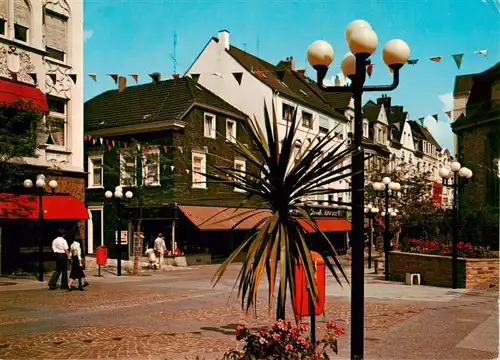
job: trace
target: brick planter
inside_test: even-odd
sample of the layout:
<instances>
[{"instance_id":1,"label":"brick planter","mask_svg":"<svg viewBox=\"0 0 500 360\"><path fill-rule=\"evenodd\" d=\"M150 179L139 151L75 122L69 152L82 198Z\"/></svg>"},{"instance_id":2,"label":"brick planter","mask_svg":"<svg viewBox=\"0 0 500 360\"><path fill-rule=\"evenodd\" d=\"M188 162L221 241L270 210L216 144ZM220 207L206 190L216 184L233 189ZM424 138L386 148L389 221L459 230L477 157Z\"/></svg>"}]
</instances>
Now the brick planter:
<instances>
[{"instance_id":1,"label":"brick planter","mask_svg":"<svg viewBox=\"0 0 500 360\"><path fill-rule=\"evenodd\" d=\"M390 279L397 281L405 281L405 275L407 272L420 273L422 284L427 285L446 287L451 287L452 281L452 264L450 256L419 254L396 251L392 251L390 257ZM488 282L492 282L499 277L499 258L494 258L482 259L458 258L458 288L474 288L481 284Z\"/></svg>"}]
</instances>

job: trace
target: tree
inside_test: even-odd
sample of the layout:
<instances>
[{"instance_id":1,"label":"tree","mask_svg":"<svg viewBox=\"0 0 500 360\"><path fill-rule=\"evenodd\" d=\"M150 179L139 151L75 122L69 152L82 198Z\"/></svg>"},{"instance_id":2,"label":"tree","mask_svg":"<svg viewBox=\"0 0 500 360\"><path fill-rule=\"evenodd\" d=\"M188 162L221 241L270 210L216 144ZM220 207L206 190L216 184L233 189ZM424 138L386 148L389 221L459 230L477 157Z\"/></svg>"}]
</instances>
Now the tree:
<instances>
[{"instance_id":1,"label":"tree","mask_svg":"<svg viewBox=\"0 0 500 360\"><path fill-rule=\"evenodd\" d=\"M172 197L172 187L167 183L170 179L167 172L158 171L159 168L165 168L171 165L170 160L162 155L158 146L149 144L137 139L131 139L126 148L116 149L114 153L116 156L116 160L105 166L105 170L110 174L114 175L117 183L125 187L130 186L133 193L132 203L136 206L137 212L134 235L133 265L132 274L137 275L139 271L142 239L142 225L144 210L147 206L154 203L159 198L163 199ZM163 186L152 188L152 187L160 184Z\"/></svg>"},{"instance_id":2,"label":"tree","mask_svg":"<svg viewBox=\"0 0 500 360\"><path fill-rule=\"evenodd\" d=\"M43 113L30 106L30 102L20 101L8 104L0 103L0 177L2 180L0 183L0 192L7 192L11 189L20 185L26 176L26 162L24 157L35 157L38 144L36 135L43 131L42 125Z\"/></svg>"},{"instance_id":3,"label":"tree","mask_svg":"<svg viewBox=\"0 0 500 360\"><path fill-rule=\"evenodd\" d=\"M276 319L285 319L285 307L287 290L294 297L295 282L294 273L294 264L299 261L304 265L307 282L314 302L318 301L318 291L315 281L315 275L308 242L305 231L294 214L308 222L321 237L329 251L324 261L340 285L342 283L336 267L348 283L347 278L337 258L336 252L328 238L319 228L317 223L306 210L304 199L346 190L325 189L326 185L350 177L349 166L343 166L344 161L356 150L351 147L333 146L326 136L305 146L305 150L298 154L294 151L295 139L298 124L296 110L281 145L278 132L278 121L273 103L271 120L266 105L264 108L265 134L256 121L249 123L249 132L255 151L236 141L235 150L249 165L245 171L223 166L214 166L204 175L212 181L239 188L246 192L246 198L241 202L240 207L254 200L259 206L260 210L252 212L238 223L258 214L269 214L256 224L243 242L226 260L215 273L213 280L216 284L224 274L228 266L242 250L248 249L237 280L243 308L248 312L256 302L259 286L265 270L269 287L269 308L275 293L275 285L279 269L279 280Z\"/></svg>"}]
</instances>

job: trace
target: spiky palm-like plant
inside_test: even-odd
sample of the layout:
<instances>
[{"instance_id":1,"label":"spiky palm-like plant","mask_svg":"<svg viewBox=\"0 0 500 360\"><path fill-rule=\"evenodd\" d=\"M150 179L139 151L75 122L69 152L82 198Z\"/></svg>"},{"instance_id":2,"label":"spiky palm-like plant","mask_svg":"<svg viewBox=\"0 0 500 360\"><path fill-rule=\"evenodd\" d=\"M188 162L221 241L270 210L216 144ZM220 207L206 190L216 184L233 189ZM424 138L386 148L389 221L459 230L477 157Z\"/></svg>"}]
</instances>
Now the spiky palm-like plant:
<instances>
[{"instance_id":1,"label":"spiky palm-like plant","mask_svg":"<svg viewBox=\"0 0 500 360\"><path fill-rule=\"evenodd\" d=\"M299 217L308 222L315 232L319 232L328 249L325 263L340 285L341 281L338 271L348 280L337 258L336 251L327 237L319 228L317 223L306 210L305 203L311 196L346 191L325 188L329 184L350 177L349 166L344 166L344 161L349 158L354 150L350 147L339 145L333 146L328 135L305 146L305 150L300 154L294 153L297 125L297 112L293 114L284 138L281 142L278 136L278 121L273 103L273 116L271 120L266 106L264 106L265 134L256 121L249 121L249 135L253 143L250 148L237 141L234 149L248 164L246 171L226 167L214 166L213 170L204 175L213 182L223 183L246 191L246 196L241 206L251 201L268 214L258 222L240 246L227 258L214 275L214 286L221 278L229 265L243 249L248 249L235 285L239 282L238 296L241 296L242 308L248 312L255 304L260 283L266 271L269 288L269 309L275 294L275 285L279 269L279 282L276 313L277 319L285 319L285 310L287 289L294 298L295 281L294 274L294 263L298 262L304 265L307 282L315 304L318 299L318 290L314 280L315 272L305 231L298 221ZM239 220L235 227L258 213L250 210L247 216Z\"/></svg>"}]
</instances>

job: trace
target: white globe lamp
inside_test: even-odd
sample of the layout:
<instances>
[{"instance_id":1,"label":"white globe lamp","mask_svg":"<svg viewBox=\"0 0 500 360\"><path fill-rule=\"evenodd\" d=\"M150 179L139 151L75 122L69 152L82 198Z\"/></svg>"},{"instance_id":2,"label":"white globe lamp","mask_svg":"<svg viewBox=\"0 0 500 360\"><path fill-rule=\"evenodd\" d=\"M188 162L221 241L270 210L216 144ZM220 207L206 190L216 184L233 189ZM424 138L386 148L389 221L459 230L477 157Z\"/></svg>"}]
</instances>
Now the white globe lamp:
<instances>
[{"instance_id":1,"label":"white globe lamp","mask_svg":"<svg viewBox=\"0 0 500 360\"><path fill-rule=\"evenodd\" d=\"M405 41L398 39L393 39L386 43L383 49L383 55L382 53L384 63L390 68L398 65L401 66L405 64L408 60L410 56L410 49L408 45Z\"/></svg>"},{"instance_id":2,"label":"white globe lamp","mask_svg":"<svg viewBox=\"0 0 500 360\"><path fill-rule=\"evenodd\" d=\"M307 52L307 58L309 63L312 67L319 66L329 66L333 62L334 58L334 50L332 46L327 42L323 40L316 40L308 47Z\"/></svg>"},{"instance_id":3,"label":"white globe lamp","mask_svg":"<svg viewBox=\"0 0 500 360\"><path fill-rule=\"evenodd\" d=\"M356 58L353 53L349 52L344 56L344 57L341 63L341 67L343 74L347 77L354 75L355 75L356 71Z\"/></svg>"},{"instance_id":4,"label":"white globe lamp","mask_svg":"<svg viewBox=\"0 0 500 360\"><path fill-rule=\"evenodd\" d=\"M378 45L378 38L376 34L372 29L364 27L354 30L351 34L348 42L350 51L354 54L366 54L370 55L374 53Z\"/></svg>"}]
</instances>

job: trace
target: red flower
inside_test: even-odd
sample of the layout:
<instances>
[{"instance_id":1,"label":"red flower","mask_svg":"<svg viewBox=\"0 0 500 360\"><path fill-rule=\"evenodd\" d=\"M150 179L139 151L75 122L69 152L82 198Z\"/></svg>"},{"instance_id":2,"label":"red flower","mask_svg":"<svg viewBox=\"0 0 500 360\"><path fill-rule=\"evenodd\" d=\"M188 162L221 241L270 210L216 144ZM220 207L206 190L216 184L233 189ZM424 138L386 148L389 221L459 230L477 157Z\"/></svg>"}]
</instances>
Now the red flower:
<instances>
[{"instance_id":1,"label":"red flower","mask_svg":"<svg viewBox=\"0 0 500 360\"><path fill-rule=\"evenodd\" d=\"M472 248L472 244L470 242L466 242L468 243L465 243L464 247L467 249L471 249Z\"/></svg>"},{"instance_id":2,"label":"red flower","mask_svg":"<svg viewBox=\"0 0 500 360\"><path fill-rule=\"evenodd\" d=\"M285 348L286 351L290 351L293 350L293 346L291 344L287 344Z\"/></svg>"}]
</instances>

